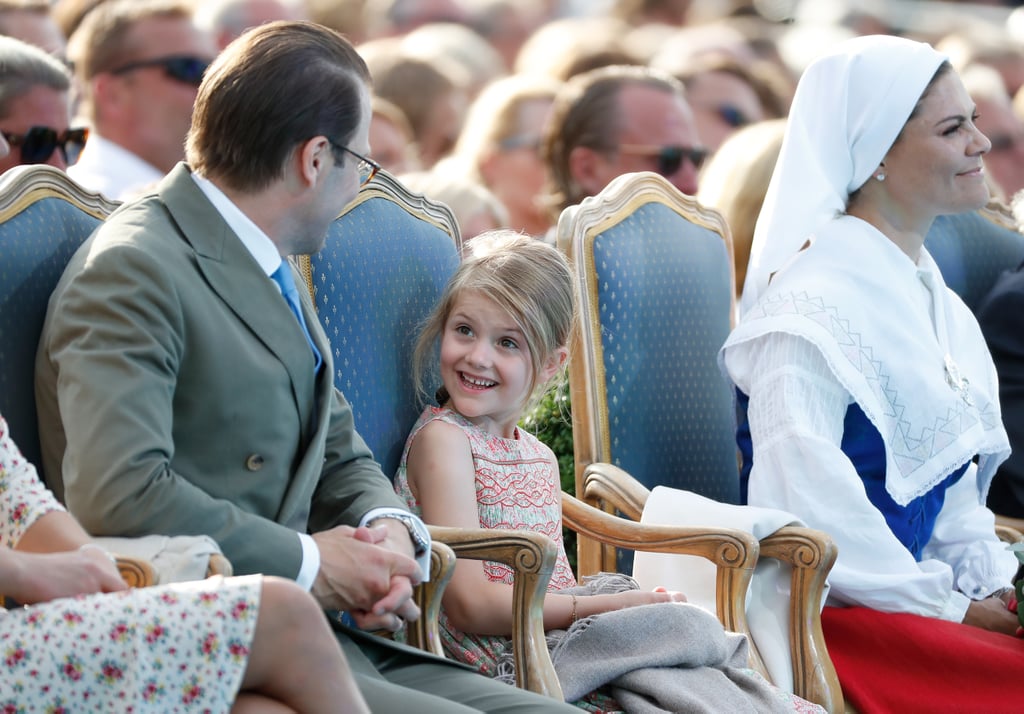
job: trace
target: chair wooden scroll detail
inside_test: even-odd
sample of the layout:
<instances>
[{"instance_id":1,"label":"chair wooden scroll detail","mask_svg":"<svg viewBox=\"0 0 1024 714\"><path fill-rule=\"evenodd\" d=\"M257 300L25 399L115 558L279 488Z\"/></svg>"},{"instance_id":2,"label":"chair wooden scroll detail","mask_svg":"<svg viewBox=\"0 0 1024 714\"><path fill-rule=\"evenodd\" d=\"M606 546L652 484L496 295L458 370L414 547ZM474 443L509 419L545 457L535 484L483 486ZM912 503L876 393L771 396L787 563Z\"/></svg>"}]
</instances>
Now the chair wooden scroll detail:
<instances>
[{"instance_id":1,"label":"chair wooden scroll detail","mask_svg":"<svg viewBox=\"0 0 1024 714\"><path fill-rule=\"evenodd\" d=\"M546 650L542 613L543 596L555 564L555 545L549 538L538 533L490 530L470 530L430 526L433 544L430 587L417 587L414 597L422 613L419 620L409 626L407 633L410 644L443 657L438 628L438 618L441 601L440 594L451 578L456 557L491 560L509 565L516 571L514 593L513 641L529 644L515 648L515 663L519 686L557 698L561 698L561 689L549 662L536 654Z\"/></svg>"},{"instance_id":2,"label":"chair wooden scroll detail","mask_svg":"<svg viewBox=\"0 0 1024 714\"><path fill-rule=\"evenodd\" d=\"M151 564L143 560L121 556L116 556L117 566L122 578L129 587L146 587L151 585L156 581L156 576Z\"/></svg>"},{"instance_id":3,"label":"chair wooden scroll detail","mask_svg":"<svg viewBox=\"0 0 1024 714\"><path fill-rule=\"evenodd\" d=\"M663 484L727 503L739 503L739 483L733 395L717 366L717 353L732 327L734 314L733 265L730 234L720 214L683 195L655 173L637 173L617 177L602 192L563 212L558 225L558 245L569 257L577 277L581 315L569 365L577 494L587 504L639 520L651 488ZM781 559L792 567L790 634L794 692L833 710L841 709L842 696L820 630L820 608L826 576L836 557L835 545L826 534L811 529L787 527L760 541L760 556ZM582 574L616 568L616 551L586 538L579 538L579 565ZM748 633L743 612L723 621L729 628ZM752 662L763 669L755 641L751 641ZM728 605L720 588L716 594L719 611Z\"/></svg>"},{"instance_id":4,"label":"chair wooden scroll detail","mask_svg":"<svg viewBox=\"0 0 1024 714\"><path fill-rule=\"evenodd\" d=\"M160 579L152 563L142 558L132 557L119 554L114 554L120 575L129 587L147 587L158 584ZM223 554L212 554L210 558L206 576L221 575L228 577L232 575L233 569L228 559Z\"/></svg>"}]
</instances>

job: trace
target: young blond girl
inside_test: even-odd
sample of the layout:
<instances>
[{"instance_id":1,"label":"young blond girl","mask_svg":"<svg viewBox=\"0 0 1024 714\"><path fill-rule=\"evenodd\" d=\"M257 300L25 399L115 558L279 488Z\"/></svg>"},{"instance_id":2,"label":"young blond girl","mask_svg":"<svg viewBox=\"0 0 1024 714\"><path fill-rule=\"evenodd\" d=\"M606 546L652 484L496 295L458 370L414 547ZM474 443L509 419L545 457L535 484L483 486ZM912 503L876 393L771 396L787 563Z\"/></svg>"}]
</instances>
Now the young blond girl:
<instances>
[{"instance_id":1,"label":"young blond girl","mask_svg":"<svg viewBox=\"0 0 1024 714\"><path fill-rule=\"evenodd\" d=\"M564 256L544 243L511 231L495 231L479 235L467 245L465 257L423 329L416 350L416 380L422 386L431 367L438 366L442 385L436 396L439 406L428 406L410 433L396 479L396 489L426 522L443 526L524 529L543 532L554 540L559 552L543 609L545 630L567 629L583 618L637 606L686 601L680 592L629 590L594 595L560 592L577 585L566 556L561 533L561 489L556 459L552 451L516 423L563 369L568 355L567 345L575 314L572 275ZM506 565L485 561L460 561L443 596L442 641L447 654L496 677L512 628L512 572ZM606 694L592 693L576 704L593 711L616 711L622 708ZM788 698L772 692L772 703L785 702L778 710L791 710Z\"/></svg>"}]
</instances>

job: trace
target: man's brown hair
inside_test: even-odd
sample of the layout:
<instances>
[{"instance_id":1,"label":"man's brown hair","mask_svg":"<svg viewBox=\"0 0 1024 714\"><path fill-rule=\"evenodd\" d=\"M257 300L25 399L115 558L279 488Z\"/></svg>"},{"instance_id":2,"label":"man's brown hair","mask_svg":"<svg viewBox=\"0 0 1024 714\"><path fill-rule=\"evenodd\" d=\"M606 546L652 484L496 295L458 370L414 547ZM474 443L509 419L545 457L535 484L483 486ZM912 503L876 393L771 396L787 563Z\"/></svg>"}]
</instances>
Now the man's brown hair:
<instances>
[{"instance_id":1,"label":"man's brown hair","mask_svg":"<svg viewBox=\"0 0 1024 714\"><path fill-rule=\"evenodd\" d=\"M346 39L337 32L313 23L280 21L252 28L229 45L208 69L197 95L186 149L187 161L193 169L206 176L219 179L235 190L250 191L262 189L282 174L286 158L298 146L314 136L326 136L332 143L336 160L353 159L337 148L348 144L361 120L365 90L371 79L365 63Z\"/></svg>"}]
</instances>

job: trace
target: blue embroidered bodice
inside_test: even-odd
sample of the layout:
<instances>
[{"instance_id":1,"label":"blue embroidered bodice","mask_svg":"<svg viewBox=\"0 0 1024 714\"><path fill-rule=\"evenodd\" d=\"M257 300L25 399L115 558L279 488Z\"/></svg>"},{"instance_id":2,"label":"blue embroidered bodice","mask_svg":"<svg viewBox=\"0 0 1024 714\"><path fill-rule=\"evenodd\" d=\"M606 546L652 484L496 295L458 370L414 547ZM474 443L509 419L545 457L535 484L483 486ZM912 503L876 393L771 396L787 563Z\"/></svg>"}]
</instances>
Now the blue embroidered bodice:
<instances>
[{"instance_id":1,"label":"blue embroidered bodice","mask_svg":"<svg viewBox=\"0 0 1024 714\"><path fill-rule=\"evenodd\" d=\"M891 531L913 555L917 561L921 561L921 552L931 537L936 519L944 503L945 491L959 480L967 469L968 463L962 465L943 481L927 493L904 506L897 504L885 489L885 452L882 437L858 405L854 403L849 406L845 416L841 449L852 462L865 487L869 500L883 515ZM741 502L747 503L749 479L753 461L751 435L746 415L749 397L737 389L738 428L737 441L742 456L741 475Z\"/></svg>"}]
</instances>

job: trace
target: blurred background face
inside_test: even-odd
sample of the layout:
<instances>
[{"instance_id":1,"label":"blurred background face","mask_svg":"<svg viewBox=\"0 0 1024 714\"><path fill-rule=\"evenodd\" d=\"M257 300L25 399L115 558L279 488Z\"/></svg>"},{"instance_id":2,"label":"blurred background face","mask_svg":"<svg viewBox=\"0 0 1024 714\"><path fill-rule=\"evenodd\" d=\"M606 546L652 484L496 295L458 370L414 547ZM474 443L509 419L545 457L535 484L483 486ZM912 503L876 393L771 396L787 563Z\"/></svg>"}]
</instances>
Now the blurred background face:
<instances>
[{"instance_id":1,"label":"blurred background face","mask_svg":"<svg viewBox=\"0 0 1024 714\"><path fill-rule=\"evenodd\" d=\"M0 120L0 130L5 135L23 136L33 127L47 127L54 130L61 137L69 126L69 109L67 92L55 90L44 86L36 86L24 94L12 100L7 115ZM4 157L0 159L0 172L23 163L21 145L12 145ZM59 149L55 149L48 159L43 162L64 170L67 166L62 153Z\"/></svg>"},{"instance_id":2,"label":"blurred background face","mask_svg":"<svg viewBox=\"0 0 1024 714\"><path fill-rule=\"evenodd\" d=\"M374 113L369 127L369 140L372 158L390 173L397 175L419 170L419 165L415 150L412 146L412 137L385 115L380 113Z\"/></svg>"},{"instance_id":3,"label":"blurred background face","mask_svg":"<svg viewBox=\"0 0 1024 714\"><path fill-rule=\"evenodd\" d=\"M418 140L420 158L424 167L430 167L451 151L458 137L463 117L466 112L468 101L466 94L460 89L452 89L434 103L425 122L421 128Z\"/></svg>"},{"instance_id":4,"label":"blurred background face","mask_svg":"<svg viewBox=\"0 0 1024 714\"><path fill-rule=\"evenodd\" d=\"M692 78L687 85L686 99L692 109L698 132L704 145L712 152L730 135L743 126L764 119L764 113L759 99L753 88L739 77L728 72L710 71Z\"/></svg>"},{"instance_id":5,"label":"blurred background face","mask_svg":"<svg viewBox=\"0 0 1024 714\"><path fill-rule=\"evenodd\" d=\"M1005 102L978 98L976 103L978 112L977 127L992 142L992 149L984 156L984 164L989 175L1003 192L1007 200L1024 187L1024 123L1014 113L1008 98Z\"/></svg>"},{"instance_id":6,"label":"blurred background face","mask_svg":"<svg viewBox=\"0 0 1024 714\"><path fill-rule=\"evenodd\" d=\"M532 99L520 102L516 109L517 117L512 133L500 139L496 148L481 164L480 172L486 184L505 206L509 213L511 228L535 235L542 234L551 223L547 209L538 204L538 198L543 192L547 170L539 152L543 128L552 104L550 99Z\"/></svg>"},{"instance_id":7,"label":"blurred background face","mask_svg":"<svg viewBox=\"0 0 1024 714\"><path fill-rule=\"evenodd\" d=\"M598 158L590 175L577 178L586 195L595 195L617 176L628 172L649 171L660 173L682 192L691 195L696 194L698 167L689 157L685 158L676 165L667 167L660 157L668 150L680 148L699 149L702 145L691 109L680 96L648 86L624 86L619 95L620 130L617 150L606 151Z\"/></svg>"},{"instance_id":8,"label":"blurred background face","mask_svg":"<svg viewBox=\"0 0 1024 714\"><path fill-rule=\"evenodd\" d=\"M29 10L7 9L0 16L0 34L16 38L40 48L53 56L63 58L65 54L66 41L55 21L47 14Z\"/></svg>"},{"instance_id":9,"label":"blurred background face","mask_svg":"<svg viewBox=\"0 0 1024 714\"><path fill-rule=\"evenodd\" d=\"M114 75L114 79L121 84L123 136L108 136L162 171L168 171L184 157L184 141L189 128L198 86L176 79L159 65L151 65ZM196 28L187 18L152 17L139 21L131 30L134 44L141 49L131 63L170 57L186 56L209 61L216 56L216 48L211 38Z\"/></svg>"}]
</instances>

